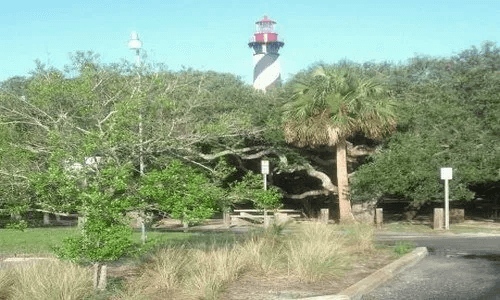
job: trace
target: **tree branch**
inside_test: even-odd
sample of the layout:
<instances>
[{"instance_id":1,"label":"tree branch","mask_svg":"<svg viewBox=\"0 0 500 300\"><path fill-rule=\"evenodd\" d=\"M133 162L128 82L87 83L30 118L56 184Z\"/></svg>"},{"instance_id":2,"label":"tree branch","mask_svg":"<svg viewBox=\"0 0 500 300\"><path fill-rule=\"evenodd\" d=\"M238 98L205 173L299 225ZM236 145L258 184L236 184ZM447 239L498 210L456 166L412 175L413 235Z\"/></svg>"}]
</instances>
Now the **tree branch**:
<instances>
[{"instance_id":1,"label":"tree branch","mask_svg":"<svg viewBox=\"0 0 500 300\"><path fill-rule=\"evenodd\" d=\"M376 149L374 146L374 148L370 148L364 145L361 145L353 146L353 144L349 142L347 142L347 154L352 157L356 157L363 156L370 154L375 153Z\"/></svg>"},{"instance_id":2,"label":"tree branch","mask_svg":"<svg viewBox=\"0 0 500 300\"><path fill-rule=\"evenodd\" d=\"M331 192L327 190L315 190L311 191L305 192L301 194L285 194L283 195L287 198L294 199L298 199L300 200L311 196L315 196L324 195L326 196L330 194Z\"/></svg>"},{"instance_id":3,"label":"tree branch","mask_svg":"<svg viewBox=\"0 0 500 300\"><path fill-rule=\"evenodd\" d=\"M318 171L312 168L312 166L308 165L307 166L306 171L309 176L317 178L321 180L323 188L328 191L333 193L336 194L338 193L338 189L332 182L329 176L326 174L320 171Z\"/></svg>"}]
</instances>

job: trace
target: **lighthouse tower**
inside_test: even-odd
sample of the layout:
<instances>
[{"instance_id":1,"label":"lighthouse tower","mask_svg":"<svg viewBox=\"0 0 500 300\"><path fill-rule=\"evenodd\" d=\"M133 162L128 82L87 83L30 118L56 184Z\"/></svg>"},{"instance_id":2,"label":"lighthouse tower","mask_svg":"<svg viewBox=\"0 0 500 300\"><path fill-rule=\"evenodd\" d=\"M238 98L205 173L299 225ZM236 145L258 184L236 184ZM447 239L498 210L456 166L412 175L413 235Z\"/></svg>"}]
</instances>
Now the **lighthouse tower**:
<instances>
[{"instance_id":1,"label":"lighthouse tower","mask_svg":"<svg viewBox=\"0 0 500 300\"><path fill-rule=\"evenodd\" d=\"M273 25L277 23L264 15L262 19L256 22L256 30L248 45L254 50L254 74L253 85L255 89L263 90L264 91L269 90L281 84L281 73L278 50L284 46L284 42L278 39L278 35L274 30Z\"/></svg>"}]
</instances>

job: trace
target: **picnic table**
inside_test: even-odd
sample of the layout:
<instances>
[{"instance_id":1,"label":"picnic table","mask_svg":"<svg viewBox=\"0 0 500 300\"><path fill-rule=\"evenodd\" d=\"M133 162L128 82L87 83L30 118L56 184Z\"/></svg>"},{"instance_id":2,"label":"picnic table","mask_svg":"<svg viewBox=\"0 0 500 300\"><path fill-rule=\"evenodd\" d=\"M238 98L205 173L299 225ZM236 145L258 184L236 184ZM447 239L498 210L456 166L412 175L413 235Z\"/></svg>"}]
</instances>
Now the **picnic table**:
<instances>
[{"instance_id":1,"label":"picnic table","mask_svg":"<svg viewBox=\"0 0 500 300\"><path fill-rule=\"evenodd\" d=\"M264 223L265 217L267 216L277 218L292 218L296 219L298 218L305 217L305 214L301 210L287 209L269 210L247 209L235 209L230 217L231 221L241 219L250 221L256 223Z\"/></svg>"}]
</instances>

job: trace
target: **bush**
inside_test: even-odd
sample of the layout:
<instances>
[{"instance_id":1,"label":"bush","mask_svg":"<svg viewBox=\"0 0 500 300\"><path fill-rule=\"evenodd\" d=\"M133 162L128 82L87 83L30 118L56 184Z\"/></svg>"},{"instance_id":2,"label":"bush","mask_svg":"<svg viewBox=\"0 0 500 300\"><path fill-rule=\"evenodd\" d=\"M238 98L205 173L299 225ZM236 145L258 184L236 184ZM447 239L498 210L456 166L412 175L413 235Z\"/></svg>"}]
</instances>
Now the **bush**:
<instances>
[{"instance_id":1,"label":"bush","mask_svg":"<svg viewBox=\"0 0 500 300\"><path fill-rule=\"evenodd\" d=\"M28 227L28 223L24 220L18 220L10 222L6 225L6 229L12 229L19 230L24 232Z\"/></svg>"}]
</instances>

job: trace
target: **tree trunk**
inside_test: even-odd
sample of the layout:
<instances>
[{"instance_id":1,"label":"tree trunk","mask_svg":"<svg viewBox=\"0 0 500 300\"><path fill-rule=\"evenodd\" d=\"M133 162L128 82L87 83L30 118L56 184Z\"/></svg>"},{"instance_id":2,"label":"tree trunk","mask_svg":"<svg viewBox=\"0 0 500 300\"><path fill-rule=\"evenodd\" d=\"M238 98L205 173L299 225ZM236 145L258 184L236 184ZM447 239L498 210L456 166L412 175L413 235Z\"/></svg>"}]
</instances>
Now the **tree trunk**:
<instances>
[{"instance_id":1,"label":"tree trunk","mask_svg":"<svg viewBox=\"0 0 500 300\"><path fill-rule=\"evenodd\" d=\"M351 212L351 207L349 197L348 175L347 166L346 143L346 139L341 137L336 146L336 154L337 172L338 188L339 206L339 210L340 222L345 223L355 221Z\"/></svg>"},{"instance_id":2,"label":"tree trunk","mask_svg":"<svg viewBox=\"0 0 500 300\"><path fill-rule=\"evenodd\" d=\"M107 267L105 264L101 263L95 263L93 269L94 267L94 272L93 281L94 289L103 290L105 290L107 285Z\"/></svg>"}]
</instances>

